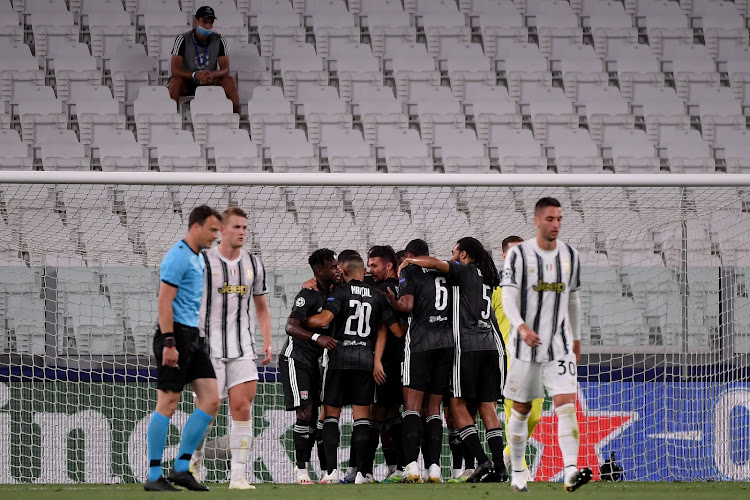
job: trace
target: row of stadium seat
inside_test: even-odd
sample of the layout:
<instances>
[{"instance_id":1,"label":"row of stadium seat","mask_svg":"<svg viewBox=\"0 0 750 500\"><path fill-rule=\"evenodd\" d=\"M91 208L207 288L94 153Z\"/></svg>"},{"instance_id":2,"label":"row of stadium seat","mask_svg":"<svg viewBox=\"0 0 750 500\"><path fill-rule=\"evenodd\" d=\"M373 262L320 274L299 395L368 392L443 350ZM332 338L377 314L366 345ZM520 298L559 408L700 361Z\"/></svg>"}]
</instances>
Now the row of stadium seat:
<instances>
[{"instance_id":1,"label":"row of stadium seat","mask_svg":"<svg viewBox=\"0 0 750 500\"><path fill-rule=\"evenodd\" d=\"M146 56L144 47L114 33L107 54L70 40L35 44L36 61L27 45L15 45L0 58L0 71L5 69L0 95L7 103L1 122L19 130L30 151L9 134L2 136L14 153L1 162L5 167L134 169L309 170L488 172L490 166L503 172L603 172L686 172L741 171L748 151L746 136L750 57L746 29L734 26L741 4L694 2L584 2L536 1L512 3L501 1L452 2L368 2L365 7L340 1L289 2L284 0L237 5L231 0L216 4L219 16L248 29L262 16L291 15L302 21L351 16L362 22L399 12L408 17L411 35L434 13L444 24L442 34L452 33L443 14L457 14L471 27L473 20L502 19L512 27L520 21L526 31L520 36L489 40L481 26L473 44L461 34L422 44L410 35L396 34L386 43L361 43L363 30L337 46L326 37L325 49L313 31L315 46L283 31L272 32L270 46L237 45L232 51L243 107L240 117L226 110L226 100L197 101L177 111L162 95L145 114L134 105L142 88L159 79L155 60ZM545 43L543 31L551 15L559 20L574 17L579 25L625 17L650 45L637 45L628 34L610 48L582 44L579 31L553 30ZM181 16L186 24L191 4L168 1L125 4L116 1L70 5L74 23L95 26L96 12L123 14L136 24L155 13ZM65 10L61 0L11 4L26 26L34 26L34 15ZM148 41L149 52L167 64L174 34L158 31L160 52ZM666 18L691 19L691 37L680 33ZM115 96L88 87L102 82L102 75ZM94 95L79 111L75 94ZM75 145L70 134L57 133L59 129L76 129L80 143ZM217 149L211 136L227 136L226 144ZM715 44L705 34L723 25ZM99 142L123 146L99 151ZM278 142L287 141L290 146L279 155ZM123 132L101 132L99 141L94 131L108 128ZM706 45L692 43L696 35L702 36ZM138 134L135 144L125 127ZM285 90L266 87L278 81ZM209 132L224 129L236 130L230 134ZM52 83L53 89L29 84ZM533 35L540 45L526 42ZM381 86L390 82L397 92ZM614 37L613 24L605 31ZM251 134L235 131L241 126Z\"/></svg>"},{"instance_id":2,"label":"row of stadium seat","mask_svg":"<svg viewBox=\"0 0 750 500\"><path fill-rule=\"evenodd\" d=\"M413 106L399 101L390 88L367 83L349 103L342 99L334 86L314 85L300 86L296 102L290 102L278 86L260 86L253 89L244 126L220 87L199 87L196 98L180 112L164 87L140 87L132 119L123 113L107 87L82 84L65 104L55 97L51 87L20 87L16 97L19 135L14 130L0 130L0 141L9 148L0 165L7 168L90 169L92 164L105 170L146 170L151 166L164 171L183 169L206 170L208 164L218 171L261 171L265 166L277 171L345 171L376 171L380 158L389 172L434 171L437 164L446 172L489 172L492 159L502 172L545 172L551 162L558 172L602 173L606 161L615 172L659 172L663 168L673 172L714 172L718 159L728 173L744 171L750 147L746 119L729 88L705 88L696 93L697 117L684 114L685 106L671 88L643 87L629 106L614 86L589 87L577 107L558 88L535 85L527 89L528 104L514 103L503 87L474 86L461 103L446 86L422 85ZM0 114L0 125L11 126L11 116ZM529 125L518 109L528 107ZM630 108L642 110L643 115L631 115Z\"/></svg>"},{"instance_id":3,"label":"row of stadium seat","mask_svg":"<svg viewBox=\"0 0 750 500\"><path fill-rule=\"evenodd\" d=\"M93 269L58 267L57 272L57 353L102 355L121 354L149 355L156 315L155 293L157 281L156 270L140 267ZM582 336L586 346L631 349L636 345L664 349L681 344L680 299L677 285L666 269L659 270L651 267L620 268L586 267L584 273ZM45 351L45 305L41 297L41 280L39 268L3 268L11 280L0 288L0 318L7 327L0 331L0 352L43 355ZM691 292L688 340L691 351L704 351L717 333L719 312L718 269L705 267L690 270L688 280L697 289ZM307 273L303 271L270 272L268 280L275 353L284 344L283 325L292 301ZM739 300L735 310L737 346L741 346L750 330L750 303Z\"/></svg>"}]
</instances>

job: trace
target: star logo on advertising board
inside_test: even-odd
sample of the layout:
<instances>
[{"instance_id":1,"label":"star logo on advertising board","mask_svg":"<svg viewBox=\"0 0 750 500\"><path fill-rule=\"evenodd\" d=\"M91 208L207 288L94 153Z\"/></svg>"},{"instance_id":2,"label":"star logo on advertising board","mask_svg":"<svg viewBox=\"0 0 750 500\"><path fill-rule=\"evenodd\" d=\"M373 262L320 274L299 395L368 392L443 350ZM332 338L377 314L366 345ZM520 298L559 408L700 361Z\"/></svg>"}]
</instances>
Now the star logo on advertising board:
<instances>
[{"instance_id":1,"label":"star logo on advertising board","mask_svg":"<svg viewBox=\"0 0 750 500\"><path fill-rule=\"evenodd\" d=\"M634 412L617 412L588 410L584 394L579 389L576 403L578 427L580 436L580 443L578 463L578 468L589 467L593 472L593 480L599 480L599 465L605 461L602 451L608 443L623 432L638 419L638 414ZM536 481L562 480L564 468L562 453L558 445L557 417L553 410L542 412L541 418L530 440L531 444L537 448L536 458L531 472Z\"/></svg>"}]
</instances>

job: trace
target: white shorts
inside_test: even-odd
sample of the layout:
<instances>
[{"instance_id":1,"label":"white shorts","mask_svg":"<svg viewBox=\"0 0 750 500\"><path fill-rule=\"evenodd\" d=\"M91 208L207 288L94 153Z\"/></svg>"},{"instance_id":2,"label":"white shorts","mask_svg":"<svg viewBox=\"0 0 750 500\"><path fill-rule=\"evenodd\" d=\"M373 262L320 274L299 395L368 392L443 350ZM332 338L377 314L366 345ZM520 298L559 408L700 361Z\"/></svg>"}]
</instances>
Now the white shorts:
<instances>
[{"instance_id":1,"label":"white shorts","mask_svg":"<svg viewBox=\"0 0 750 500\"><path fill-rule=\"evenodd\" d=\"M554 361L540 363L523 361L518 359L512 359L503 393L504 397L516 402L528 403L538 398L543 398L545 394L544 389L551 396L563 394L575 394L577 390L577 370L575 354L569 353L562 358Z\"/></svg>"},{"instance_id":2,"label":"white shorts","mask_svg":"<svg viewBox=\"0 0 750 500\"><path fill-rule=\"evenodd\" d=\"M257 381L259 377L255 359L249 357L232 359L214 358L212 356L211 360L216 376L220 398L224 399L228 398L228 390L232 387L248 381Z\"/></svg>"}]
</instances>

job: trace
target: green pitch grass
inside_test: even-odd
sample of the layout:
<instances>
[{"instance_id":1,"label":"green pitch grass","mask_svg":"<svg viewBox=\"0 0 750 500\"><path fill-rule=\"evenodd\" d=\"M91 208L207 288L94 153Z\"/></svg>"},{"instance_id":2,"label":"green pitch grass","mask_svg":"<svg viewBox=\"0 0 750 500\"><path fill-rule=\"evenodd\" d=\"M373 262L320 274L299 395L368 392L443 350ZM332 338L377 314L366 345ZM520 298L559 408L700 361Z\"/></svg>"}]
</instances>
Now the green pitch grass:
<instances>
[{"instance_id":1,"label":"green pitch grass","mask_svg":"<svg viewBox=\"0 0 750 500\"><path fill-rule=\"evenodd\" d=\"M260 484L255 491L229 491L226 484L210 485L211 491L206 493L182 492L182 495L208 500L214 498L290 500L383 500L455 500L460 495L473 500L496 499L501 495L506 498L518 496L519 500L550 499L554 497L574 499L616 500L620 499L637 500L667 499L680 500L702 500L750 498L750 483L709 482L699 483L604 483L596 482L585 486L573 493L565 493L561 483L529 483L530 490L529 494L519 494L511 492L509 484L481 485L456 484L428 485L387 485L383 484L356 486L352 485L311 486ZM167 493L144 492L142 485L0 485L0 498L10 500L26 500L48 498L56 500L84 500L93 499L142 500L174 496Z\"/></svg>"}]
</instances>

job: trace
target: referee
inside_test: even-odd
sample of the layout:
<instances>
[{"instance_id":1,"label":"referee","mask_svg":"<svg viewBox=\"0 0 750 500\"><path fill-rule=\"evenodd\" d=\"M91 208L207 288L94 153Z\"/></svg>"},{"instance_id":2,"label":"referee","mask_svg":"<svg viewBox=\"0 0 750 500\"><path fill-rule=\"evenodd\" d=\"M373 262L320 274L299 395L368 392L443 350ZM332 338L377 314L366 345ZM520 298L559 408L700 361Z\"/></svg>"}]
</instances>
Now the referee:
<instances>
[{"instance_id":1,"label":"referee","mask_svg":"<svg viewBox=\"0 0 750 500\"><path fill-rule=\"evenodd\" d=\"M146 491L179 491L170 482L194 491L207 491L207 487L197 481L189 471L189 460L218 411L220 402L214 369L203 344L199 339L198 320L202 297L205 265L199 250L210 247L217 238L222 216L210 207L203 205L192 210L189 216L187 236L172 247L163 258L160 268L160 283L158 295L158 324L153 343L154 354L157 361L157 403L147 431L149 471L144 487ZM163 476L161 464L168 434L170 420L177 407L185 383L190 383L199 400L197 407L184 425L177 458L167 481Z\"/></svg>"}]
</instances>

